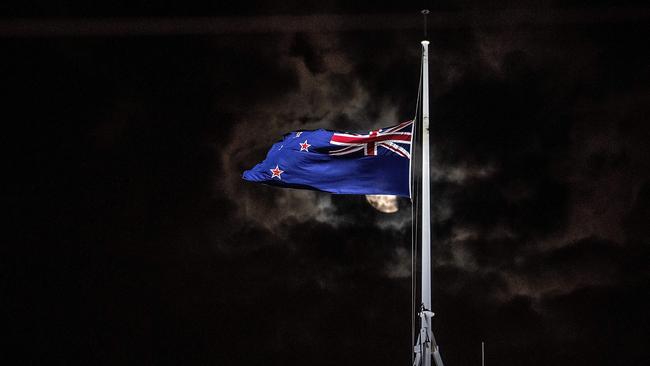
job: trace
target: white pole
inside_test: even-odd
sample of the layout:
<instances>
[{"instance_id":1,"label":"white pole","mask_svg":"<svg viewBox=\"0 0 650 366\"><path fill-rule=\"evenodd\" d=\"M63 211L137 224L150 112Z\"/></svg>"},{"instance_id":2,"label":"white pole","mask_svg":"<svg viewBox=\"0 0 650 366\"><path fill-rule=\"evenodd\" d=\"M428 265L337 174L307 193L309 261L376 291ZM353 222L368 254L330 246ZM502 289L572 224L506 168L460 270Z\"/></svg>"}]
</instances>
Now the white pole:
<instances>
[{"instance_id":1,"label":"white pole","mask_svg":"<svg viewBox=\"0 0 650 366\"><path fill-rule=\"evenodd\" d=\"M431 256L430 247L430 182L429 159L429 93L428 62L428 49L429 41L423 40L421 43L423 47L422 72L423 77L422 122L422 193L421 191L422 203L421 239L422 247L422 278L421 289L422 305L426 311L431 311L431 267L430 260ZM423 366L431 366L431 347L425 347L423 358ZM430 331L431 329L431 318L428 316L421 316L422 327Z\"/></svg>"},{"instance_id":2,"label":"white pole","mask_svg":"<svg viewBox=\"0 0 650 366\"><path fill-rule=\"evenodd\" d=\"M481 353L481 361L482 359L481 365L483 366L485 365L484 358L484 343L482 340L481 345L482 350Z\"/></svg>"},{"instance_id":3,"label":"white pole","mask_svg":"<svg viewBox=\"0 0 650 366\"><path fill-rule=\"evenodd\" d=\"M431 310L431 240L430 217L430 181L429 158L429 90L428 61L428 49L429 41L423 39L421 43L423 48L422 65L422 176L422 189L421 193L422 203L422 217L421 221L422 235L421 239L422 249L422 274L421 287L422 309L420 314L421 318L421 327L417 343L414 349L415 355L414 366L431 366L432 358L437 366L443 366L443 362L431 328L431 319L434 314ZM429 11L422 11L426 15Z\"/></svg>"},{"instance_id":4,"label":"white pole","mask_svg":"<svg viewBox=\"0 0 650 366\"><path fill-rule=\"evenodd\" d=\"M421 41L423 48L423 83L422 140L422 191L421 195L422 199L422 303L427 310L431 310L431 290L430 241L431 237L430 232L430 181L429 158L429 105L428 70L428 47L429 41Z\"/></svg>"}]
</instances>

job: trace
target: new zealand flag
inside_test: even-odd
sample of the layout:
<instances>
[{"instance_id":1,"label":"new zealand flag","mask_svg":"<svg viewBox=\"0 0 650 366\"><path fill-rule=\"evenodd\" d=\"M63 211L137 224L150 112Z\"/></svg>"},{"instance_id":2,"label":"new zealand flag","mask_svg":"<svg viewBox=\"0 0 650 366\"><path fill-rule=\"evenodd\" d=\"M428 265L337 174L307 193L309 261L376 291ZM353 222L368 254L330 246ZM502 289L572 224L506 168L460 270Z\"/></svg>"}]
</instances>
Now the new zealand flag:
<instances>
[{"instance_id":1,"label":"new zealand flag","mask_svg":"<svg viewBox=\"0 0 650 366\"><path fill-rule=\"evenodd\" d=\"M364 134L343 133L321 129L317 130L292 132L285 135L282 140L274 144L263 162L244 172L242 176L245 180L283 187L310 189L339 194L385 194L409 197L410 153L411 149L413 120L398 125L368 132Z\"/></svg>"}]
</instances>

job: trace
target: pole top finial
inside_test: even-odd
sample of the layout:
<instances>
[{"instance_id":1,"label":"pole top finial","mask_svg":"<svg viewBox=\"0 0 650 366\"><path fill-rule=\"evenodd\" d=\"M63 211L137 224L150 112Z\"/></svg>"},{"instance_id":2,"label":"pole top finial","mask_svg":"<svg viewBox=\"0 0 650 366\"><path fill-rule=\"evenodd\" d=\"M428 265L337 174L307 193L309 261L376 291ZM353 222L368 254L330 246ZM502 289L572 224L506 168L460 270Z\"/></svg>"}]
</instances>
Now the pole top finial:
<instances>
[{"instance_id":1,"label":"pole top finial","mask_svg":"<svg viewBox=\"0 0 650 366\"><path fill-rule=\"evenodd\" d=\"M423 16L424 28L424 37L426 40L427 36L427 17L430 12L428 9L424 9L420 11Z\"/></svg>"}]
</instances>

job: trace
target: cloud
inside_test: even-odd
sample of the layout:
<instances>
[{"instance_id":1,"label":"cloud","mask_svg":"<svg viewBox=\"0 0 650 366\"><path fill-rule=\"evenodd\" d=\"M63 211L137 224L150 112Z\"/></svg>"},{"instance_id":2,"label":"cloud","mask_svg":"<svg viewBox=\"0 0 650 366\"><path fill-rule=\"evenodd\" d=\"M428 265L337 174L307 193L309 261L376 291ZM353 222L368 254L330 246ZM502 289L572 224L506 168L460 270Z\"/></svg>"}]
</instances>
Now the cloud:
<instances>
[{"instance_id":1,"label":"cloud","mask_svg":"<svg viewBox=\"0 0 650 366\"><path fill-rule=\"evenodd\" d=\"M290 131L321 128L345 130L361 130L381 126L399 121L395 108L389 103L383 103L377 115L370 115L368 106L377 102L370 99L369 93L357 76L351 73L354 68L354 62L345 56L336 36L313 36L298 34L288 38L283 37L275 47L280 46L280 58L275 62L291 69L297 80L296 86L282 94L281 101L270 104L263 98L251 100L250 110L255 110L254 116L244 113L235 121L231 141L222 151L220 158L227 174L219 183L224 192L239 202L239 217L244 220L250 220L267 227L278 227L281 222L290 218L300 221L315 220L336 225L342 221L334 215L329 196L313 192L272 189L242 182L239 174L263 159L265 153L275 139ZM312 65L317 59L322 65ZM274 100L281 98L275 93ZM313 56L316 51L319 57Z\"/></svg>"}]
</instances>

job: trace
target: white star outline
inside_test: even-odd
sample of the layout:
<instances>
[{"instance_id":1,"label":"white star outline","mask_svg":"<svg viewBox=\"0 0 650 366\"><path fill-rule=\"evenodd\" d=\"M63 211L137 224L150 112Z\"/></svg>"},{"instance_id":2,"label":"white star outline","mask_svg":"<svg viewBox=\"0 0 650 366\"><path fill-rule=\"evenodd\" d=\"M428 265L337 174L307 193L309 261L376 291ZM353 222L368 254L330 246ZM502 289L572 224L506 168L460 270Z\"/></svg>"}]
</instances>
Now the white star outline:
<instances>
[{"instance_id":1,"label":"white star outline","mask_svg":"<svg viewBox=\"0 0 650 366\"><path fill-rule=\"evenodd\" d=\"M306 139L303 143L299 143L300 147L300 151L305 151L309 152L308 148L313 145L309 144L308 143Z\"/></svg>"},{"instance_id":2,"label":"white star outline","mask_svg":"<svg viewBox=\"0 0 650 366\"><path fill-rule=\"evenodd\" d=\"M271 171L272 175L272 179L276 177L280 180L281 180L281 174L285 172L284 171L280 169L278 164L275 165L277 166L273 169L268 169Z\"/></svg>"}]
</instances>

